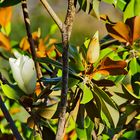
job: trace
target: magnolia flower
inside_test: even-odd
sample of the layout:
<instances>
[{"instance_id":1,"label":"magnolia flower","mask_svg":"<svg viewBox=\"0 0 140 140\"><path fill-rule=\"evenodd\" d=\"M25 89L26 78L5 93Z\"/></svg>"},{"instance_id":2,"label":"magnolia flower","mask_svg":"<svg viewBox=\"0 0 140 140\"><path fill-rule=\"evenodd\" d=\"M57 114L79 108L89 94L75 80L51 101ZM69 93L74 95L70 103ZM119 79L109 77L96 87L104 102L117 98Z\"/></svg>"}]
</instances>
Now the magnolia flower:
<instances>
[{"instance_id":1,"label":"magnolia flower","mask_svg":"<svg viewBox=\"0 0 140 140\"><path fill-rule=\"evenodd\" d=\"M36 84L36 72L34 64L34 61L30 58L27 56L22 55L17 58L18 59L13 58L9 58L9 62L11 67L12 73L14 78L21 90L22 90L27 94L32 94L34 92Z\"/></svg>"}]
</instances>

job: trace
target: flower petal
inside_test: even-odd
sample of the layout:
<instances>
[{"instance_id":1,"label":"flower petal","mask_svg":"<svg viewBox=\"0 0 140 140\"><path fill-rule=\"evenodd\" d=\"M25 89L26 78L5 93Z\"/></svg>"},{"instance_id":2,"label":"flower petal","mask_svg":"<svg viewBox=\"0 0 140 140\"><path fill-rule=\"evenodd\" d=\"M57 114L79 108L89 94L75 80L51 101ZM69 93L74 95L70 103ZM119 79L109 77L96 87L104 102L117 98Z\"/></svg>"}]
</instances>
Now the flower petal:
<instances>
[{"instance_id":1,"label":"flower petal","mask_svg":"<svg viewBox=\"0 0 140 140\"><path fill-rule=\"evenodd\" d=\"M26 89L25 89L23 80L21 76L20 68L19 67L20 63L20 59L9 58L9 61L11 68L13 76L19 87L25 92L26 92Z\"/></svg>"},{"instance_id":2,"label":"flower petal","mask_svg":"<svg viewBox=\"0 0 140 140\"><path fill-rule=\"evenodd\" d=\"M25 87L27 91L26 93L29 94L33 93L35 89L36 84L36 80L37 76L36 77L36 72L34 64L34 61L28 57L24 57L23 60L24 58L24 62L21 72L22 78L24 82Z\"/></svg>"}]
</instances>

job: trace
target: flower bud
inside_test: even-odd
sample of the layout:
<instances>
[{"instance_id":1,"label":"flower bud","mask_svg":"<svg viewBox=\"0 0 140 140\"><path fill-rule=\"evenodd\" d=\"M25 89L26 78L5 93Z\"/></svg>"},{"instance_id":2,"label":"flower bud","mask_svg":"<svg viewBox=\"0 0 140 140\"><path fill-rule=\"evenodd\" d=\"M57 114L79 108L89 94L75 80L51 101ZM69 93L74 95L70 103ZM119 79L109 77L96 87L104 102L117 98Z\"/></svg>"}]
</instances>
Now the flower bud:
<instances>
[{"instance_id":1,"label":"flower bud","mask_svg":"<svg viewBox=\"0 0 140 140\"><path fill-rule=\"evenodd\" d=\"M34 92L36 84L36 72L34 64L34 61L30 58L27 56L21 55L23 56L18 57L17 59L13 58L9 58L9 61L11 68L13 76L18 85L21 90L22 90L27 94L32 94Z\"/></svg>"},{"instance_id":2,"label":"flower bud","mask_svg":"<svg viewBox=\"0 0 140 140\"><path fill-rule=\"evenodd\" d=\"M99 36L99 35L98 31L97 31L91 40L88 47L87 54L87 62L91 63L92 64L96 62L98 60L100 52Z\"/></svg>"}]
</instances>

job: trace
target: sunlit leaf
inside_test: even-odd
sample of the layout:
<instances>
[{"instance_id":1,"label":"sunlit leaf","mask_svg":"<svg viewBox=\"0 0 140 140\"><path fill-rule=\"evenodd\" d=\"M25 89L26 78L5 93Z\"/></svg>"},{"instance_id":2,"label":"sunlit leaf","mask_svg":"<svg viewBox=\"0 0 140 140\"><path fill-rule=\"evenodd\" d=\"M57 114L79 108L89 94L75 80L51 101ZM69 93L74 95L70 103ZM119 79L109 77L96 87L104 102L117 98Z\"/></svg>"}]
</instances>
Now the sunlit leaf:
<instances>
[{"instance_id":1,"label":"sunlit leaf","mask_svg":"<svg viewBox=\"0 0 140 140\"><path fill-rule=\"evenodd\" d=\"M129 42L129 34L130 30L128 26L125 24L121 22L117 22L119 23L114 24L116 25L106 24L107 31L109 32L109 36L110 35L114 38L120 41L121 42L125 42L123 43L128 42Z\"/></svg>"},{"instance_id":2,"label":"sunlit leaf","mask_svg":"<svg viewBox=\"0 0 140 140\"><path fill-rule=\"evenodd\" d=\"M19 86L11 86L6 84L2 84L2 81L1 83L1 87L5 95L9 98L15 100L19 100L22 95L23 97L24 93L17 87Z\"/></svg>"},{"instance_id":3,"label":"sunlit leaf","mask_svg":"<svg viewBox=\"0 0 140 140\"><path fill-rule=\"evenodd\" d=\"M133 99L140 99L140 97L136 95L131 91L124 85L122 83L122 88L124 92L125 95L126 93L125 97L132 100Z\"/></svg>"},{"instance_id":4,"label":"sunlit leaf","mask_svg":"<svg viewBox=\"0 0 140 140\"><path fill-rule=\"evenodd\" d=\"M93 6L91 11L90 14L91 15L98 18L99 20L100 18L100 14L99 9L100 1L98 0L93 0L92 4Z\"/></svg>"},{"instance_id":5,"label":"sunlit leaf","mask_svg":"<svg viewBox=\"0 0 140 140\"><path fill-rule=\"evenodd\" d=\"M97 96L100 100L101 104L101 108L104 114L105 114L112 126L116 127L119 120L119 111L118 111L116 106L110 97L102 90L97 86L95 84L94 89L94 91L96 95L96 98Z\"/></svg>"},{"instance_id":6,"label":"sunlit leaf","mask_svg":"<svg viewBox=\"0 0 140 140\"><path fill-rule=\"evenodd\" d=\"M129 18L140 15L140 1L138 0L130 0L124 12L124 18L123 16L124 20L124 21Z\"/></svg>"},{"instance_id":7,"label":"sunlit leaf","mask_svg":"<svg viewBox=\"0 0 140 140\"><path fill-rule=\"evenodd\" d=\"M139 71L138 67L139 63L138 65L137 60L134 56L134 58L132 58L129 64L129 70L131 73L131 75L133 75L137 73Z\"/></svg>"},{"instance_id":8,"label":"sunlit leaf","mask_svg":"<svg viewBox=\"0 0 140 140\"><path fill-rule=\"evenodd\" d=\"M27 51L30 47L30 45L28 41L27 37L24 37L21 41L19 46L21 46L19 47L25 51Z\"/></svg>"},{"instance_id":9,"label":"sunlit leaf","mask_svg":"<svg viewBox=\"0 0 140 140\"><path fill-rule=\"evenodd\" d=\"M87 62L91 63L91 64L96 62L98 60L100 53L100 48L99 39L99 35L98 31L97 31L91 40L88 46L87 55Z\"/></svg>"},{"instance_id":10,"label":"sunlit leaf","mask_svg":"<svg viewBox=\"0 0 140 140\"><path fill-rule=\"evenodd\" d=\"M129 43L131 45L138 39L140 38L140 31L139 27L140 21L140 16L137 16L127 19L125 23L121 22L117 22L116 24L106 24L107 31L109 32L109 36L110 35L114 38L121 42L125 43Z\"/></svg>"},{"instance_id":11,"label":"sunlit leaf","mask_svg":"<svg viewBox=\"0 0 140 140\"><path fill-rule=\"evenodd\" d=\"M9 38L2 33L0 31L0 47L2 47L7 50L10 50L11 48L10 42Z\"/></svg>"},{"instance_id":12,"label":"sunlit leaf","mask_svg":"<svg viewBox=\"0 0 140 140\"><path fill-rule=\"evenodd\" d=\"M80 83L79 86L82 90L83 91L83 95L81 100L81 104L85 104L92 100L93 96L91 91L89 87L84 83Z\"/></svg>"},{"instance_id":13,"label":"sunlit leaf","mask_svg":"<svg viewBox=\"0 0 140 140\"><path fill-rule=\"evenodd\" d=\"M136 139L136 131L128 131L123 134L123 138L129 139L134 140L132 139Z\"/></svg>"},{"instance_id":14,"label":"sunlit leaf","mask_svg":"<svg viewBox=\"0 0 140 140\"><path fill-rule=\"evenodd\" d=\"M56 103L45 107L43 107L39 108L36 113L40 116L46 119L51 119L55 113L57 108L57 105L59 104Z\"/></svg>"},{"instance_id":15,"label":"sunlit leaf","mask_svg":"<svg viewBox=\"0 0 140 140\"><path fill-rule=\"evenodd\" d=\"M117 2L116 7L117 7L122 11L123 11L126 5L126 1L124 0L117 0Z\"/></svg>"},{"instance_id":16,"label":"sunlit leaf","mask_svg":"<svg viewBox=\"0 0 140 140\"><path fill-rule=\"evenodd\" d=\"M12 8L11 7L7 7L5 8L0 8L0 25L4 27L5 28L8 24L9 23L10 23L12 15Z\"/></svg>"},{"instance_id":17,"label":"sunlit leaf","mask_svg":"<svg viewBox=\"0 0 140 140\"><path fill-rule=\"evenodd\" d=\"M140 31L139 27L140 21L140 16L137 16L127 19L125 23L129 26L131 31L130 34L130 38L132 41L133 42L140 38Z\"/></svg>"}]
</instances>

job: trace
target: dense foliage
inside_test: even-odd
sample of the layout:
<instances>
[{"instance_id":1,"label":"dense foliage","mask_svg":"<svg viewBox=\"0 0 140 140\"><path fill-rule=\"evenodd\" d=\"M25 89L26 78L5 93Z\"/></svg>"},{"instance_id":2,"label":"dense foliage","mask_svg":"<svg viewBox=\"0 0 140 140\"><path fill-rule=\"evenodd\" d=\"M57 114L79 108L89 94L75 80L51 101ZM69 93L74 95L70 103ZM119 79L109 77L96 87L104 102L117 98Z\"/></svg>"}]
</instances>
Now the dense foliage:
<instances>
[{"instance_id":1,"label":"dense foliage","mask_svg":"<svg viewBox=\"0 0 140 140\"><path fill-rule=\"evenodd\" d=\"M140 37L140 7L140 0L134 0L74 0L77 5L77 11L83 10L88 14L90 14L98 18L95 20L103 20L103 21L109 34L100 40L99 39L100 32L93 33L93 37L85 40L81 46L69 45L69 65L68 69L69 73L68 86L67 101L65 129L64 140L77 140L75 139L86 140L99 139L106 140L112 139L115 140L133 140L140 139L140 56L139 41ZM25 35L19 43L10 39L11 25L12 6L21 2L20 0L16 0L12 1L8 0L1 0L0 3L0 59L0 81L1 87L0 91L2 98L20 133L24 139L28 140L35 139L54 140L57 129L61 95L62 84L62 59L63 51L61 42L57 42L57 39L51 37L48 33L45 38L42 38L40 29L32 33L32 35L36 52L36 58L31 59L32 55L29 40ZM115 22L111 21L107 15L100 15L99 7L101 2L106 2L121 10L123 14L123 21ZM1 133L0 138L5 139L9 138L14 139L9 127L2 112L0 112L1 121L0 124ZM37 80L34 62L39 62L41 70L42 77ZM50 30L50 34L55 33L56 26L53 25Z\"/></svg>"}]
</instances>

